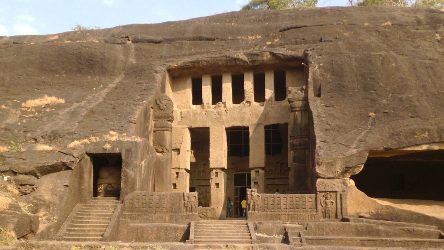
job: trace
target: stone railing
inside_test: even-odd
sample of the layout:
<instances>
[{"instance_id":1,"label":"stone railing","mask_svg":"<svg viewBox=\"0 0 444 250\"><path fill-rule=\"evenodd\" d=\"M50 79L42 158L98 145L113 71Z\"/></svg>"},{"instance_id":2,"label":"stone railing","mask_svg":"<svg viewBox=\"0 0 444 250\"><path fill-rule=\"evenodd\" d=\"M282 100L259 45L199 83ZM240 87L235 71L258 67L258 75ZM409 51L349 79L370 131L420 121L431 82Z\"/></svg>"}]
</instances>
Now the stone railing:
<instances>
[{"instance_id":1,"label":"stone railing","mask_svg":"<svg viewBox=\"0 0 444 250\"><path fill-rule=\"evenodd\" d=\"M198 217L198 213L197 209L198 205L198 196L196 192L188 193L151 192L135 191L124 198L122 213L122 220L131 223L168 222L188 222Z\"/></svg>"},{"instance_id":2,"label":"stone railing","mask_svg":"<svg viewBox=\"0 0 444 250\"><path fill-rule=\"evenodd\" d=\"M316 194L271 194L257 193L255 189L248 189L248 219L253 220L270 220L293 221L312 221L320 219L320 214L319 216Z\"/></svg>"}]
</instances>

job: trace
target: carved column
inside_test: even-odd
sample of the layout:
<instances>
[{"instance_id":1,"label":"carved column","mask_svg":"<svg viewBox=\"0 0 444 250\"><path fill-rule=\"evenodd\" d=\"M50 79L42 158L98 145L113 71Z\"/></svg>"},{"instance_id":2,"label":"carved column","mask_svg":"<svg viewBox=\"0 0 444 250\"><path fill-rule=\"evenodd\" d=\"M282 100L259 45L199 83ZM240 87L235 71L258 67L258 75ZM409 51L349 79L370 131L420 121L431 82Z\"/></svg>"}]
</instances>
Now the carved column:
<instances>
[{"instance_id":1,"label":"carved column","mask_svg":"<svg viewBox=\"0 0 444 250\"><path fill-rule=\"evenodd\" d=\"M290 169L289 178L289 186L290 192L304 192L309 191L308 183L310 183L310 174L308 173L309 153L308 149L309 141L308 112L306 90L305 86L299 87L289 87L288 92L288 99L291 111L290 115L289 134L289 165Z\"/></svg>"},{"instance_id":2,"label":"carved column","mask_svg":"<svg viewBox=\"0 0 444 250\"><path fill-rule=\"evenodd\" d=\"M172 123L174 119L173 114L173 103L167 95L163 94L158 94L155 99L153 110L154 129L153 130L153 145L157 154L157 160L154 171L154 192L167 192L171 191L171 175L172 153L171 139L172 131Z\"/></svg>"},{"instance_id":3,"label":"carved column","mask_svg":"<svg viewBox=\"0 0 444 250\"><path fill-rule=\"evenodd\" d=\"M211 175L210 183L211 197L210 206L215 210L217 218L225 218L225 208L227 176L226 170L227 170L227 142L225 130L225 126L211 126L210 129L210 159L209 159Z\"/></svg>"},{"instance_id":4,"label":"carved column","mask_svg":"<svg viewBox=\"0 0 444 250\"><path fill-rule=\"evenodd\" d=\"M263 193L265 189L265 159L266 155L265 148L265 135L264 124L256 124L249 127L250 133L249 166L251 173L251 187L255 189L260 193Z\"/></svg>"}]
</instances>

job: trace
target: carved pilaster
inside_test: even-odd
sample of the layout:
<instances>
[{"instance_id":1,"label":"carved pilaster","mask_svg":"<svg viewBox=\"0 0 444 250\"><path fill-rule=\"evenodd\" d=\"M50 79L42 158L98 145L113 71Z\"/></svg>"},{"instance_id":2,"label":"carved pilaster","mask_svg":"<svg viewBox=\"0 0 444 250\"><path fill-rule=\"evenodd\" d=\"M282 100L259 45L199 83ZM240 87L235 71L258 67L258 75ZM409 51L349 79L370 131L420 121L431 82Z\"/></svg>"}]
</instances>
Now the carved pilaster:
<instances>
[{"instance_id":1,"label":"carved pilaster","mask_svg":"<svg viewBox=\"0 0 444 250\"><path fill-rule=\"evenodd\" d=\"M172 152L172 123L174 119L173 114L173 102L166 94L158 94L155 99L153 107L153 119L154 123L153 136L153 145L158 155L159 164L156 164L154 176L155 182L155 186L154 190L157 192L164 192L171 191L171 180L170 176L171 172Z\"/></svg>"},{"instance_id":2,"label":"carved pilaster","mask_svg":"<svg viewBox=\"0 0 444 250\"><path fill-rule=\"evenodd\" d=\"M289 168L290 166L289 183L291 192L298 192L307 191L308 170L308 148L309 144L308 109L306 90L305 86L300 87L290 87L288 90L288 100L291 112L290 114L289 155Z\"/></svg>"}]
</instances>

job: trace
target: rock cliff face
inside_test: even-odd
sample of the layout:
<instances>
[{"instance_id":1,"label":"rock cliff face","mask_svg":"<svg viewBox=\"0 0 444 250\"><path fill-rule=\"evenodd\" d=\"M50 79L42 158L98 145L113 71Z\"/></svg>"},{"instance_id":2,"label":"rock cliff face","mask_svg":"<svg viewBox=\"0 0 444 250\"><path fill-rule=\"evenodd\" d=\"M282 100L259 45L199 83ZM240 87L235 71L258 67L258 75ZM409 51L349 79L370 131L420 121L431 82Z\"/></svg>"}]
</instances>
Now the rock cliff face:
<instances>
[{"instance_id":1,"label":"rock cliff face","mask_svg":"<svg viewBox=\"0 0 444 250\"><path fill-rule=\"evenodd\" d=\"M444 142L444 13L437 10L382 8L327 8L304 10L236 12L178 22L144 25L129 25L110 29L81 31L44 36L0 37L0 174L12 177L22 195L17 199L35 204L32 213L40 216L40 233L49 233L56 220L46 215L65 216L60 210L72 173L85 152L77 149L76 145L85 145L106 138L130 137L148 139L150 106L156 93L160 91L168 72L192 71L204 67L208 69L222 69L226 67L243 67L275 60L304 61L308 74L308 101L312 116L315 141L315 162L316 176L324 178L345 178L359 171L366 159L368 151Z\"/></svg>"}]
</instances>

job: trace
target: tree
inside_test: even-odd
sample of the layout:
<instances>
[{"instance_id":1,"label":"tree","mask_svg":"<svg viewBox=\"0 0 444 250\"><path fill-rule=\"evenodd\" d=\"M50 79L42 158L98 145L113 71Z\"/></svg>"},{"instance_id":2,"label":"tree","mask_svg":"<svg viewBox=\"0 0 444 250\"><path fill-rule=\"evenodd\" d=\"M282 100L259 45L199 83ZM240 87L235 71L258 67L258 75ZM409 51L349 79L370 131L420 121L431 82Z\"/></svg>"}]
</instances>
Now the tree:
<instances>
[{"instance_id":1,"label":"tree","mask_svg":"<svg viewBox=\"0 0 444 250\"><path fill-rule=\"evenodd\" d=\"M285 9L295 8L308 7L315 7L318 1L319 0L250 0L250 2L241 9L243 10L247 10L268 9L278 9L276 10Z\"/></svg>"},{"instance_id":2,"label":"tree","mask_svg":"<svg viewBox=\"0 0 444 250\"><path fill-rule=\"evenodd\" d=\"M408 4L407 0L362 0L357 3L358 6L384 6L403 7L407 7L408 5Z\"/></svg>"},{"instance_id":3,"label":"tree","mask_svg":"<svg viewBox=\"0 0 444 250\"><path fill-rule=\"evenodd\" d=\"M444 0L348 0L350 6L381 6L404 7L412 7L433 8L440 9L444 8Z\"/></svg>"},{"instance_id":4,"label":"tree","mask_svg":"<svg viewBox=\"0 0 444 250\"><path fill-rule=\"evenodd\" d=\"M417 0L414 5L416 7L422 7L431 8L440 9L444 9L444 0Z\"/></svg>"}]
</instances>

